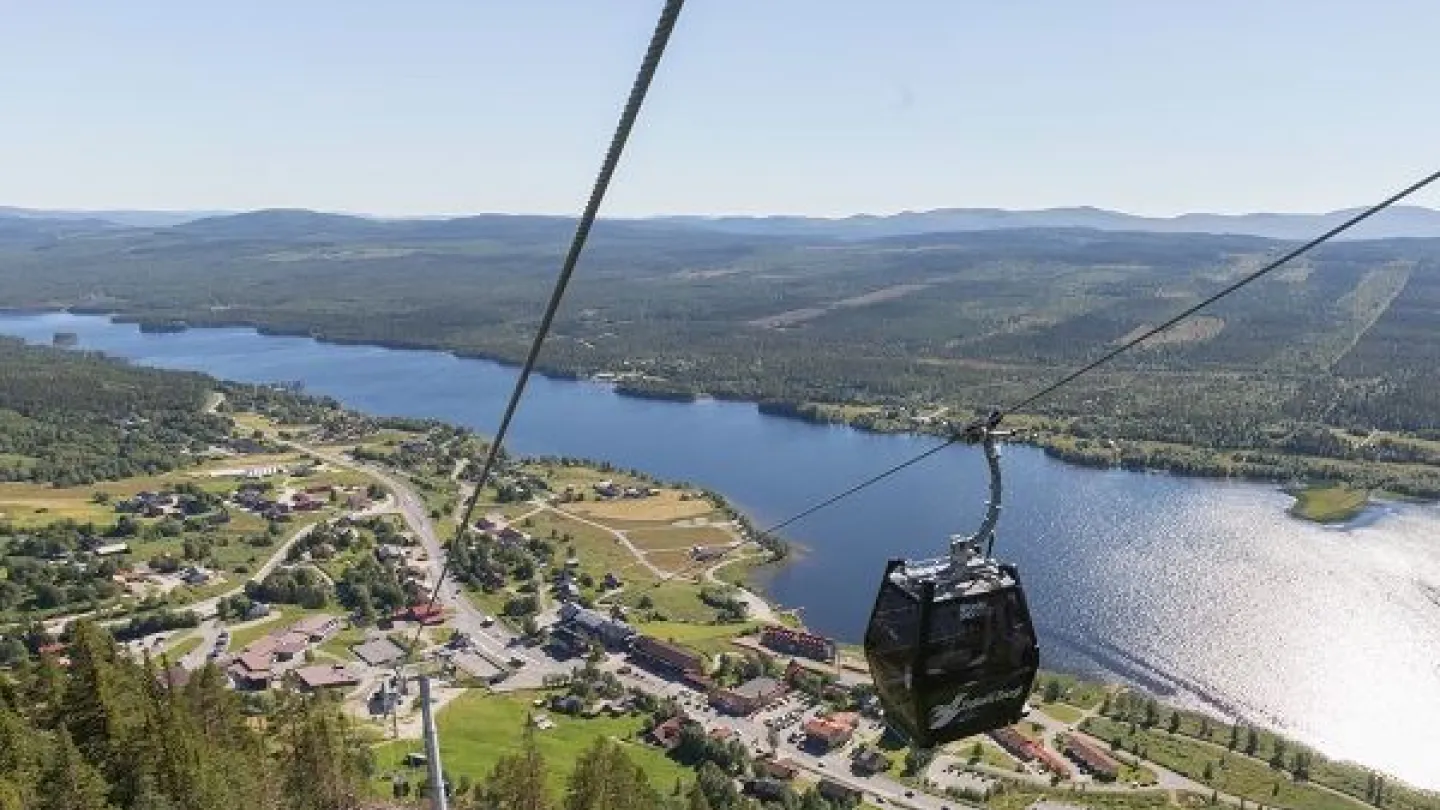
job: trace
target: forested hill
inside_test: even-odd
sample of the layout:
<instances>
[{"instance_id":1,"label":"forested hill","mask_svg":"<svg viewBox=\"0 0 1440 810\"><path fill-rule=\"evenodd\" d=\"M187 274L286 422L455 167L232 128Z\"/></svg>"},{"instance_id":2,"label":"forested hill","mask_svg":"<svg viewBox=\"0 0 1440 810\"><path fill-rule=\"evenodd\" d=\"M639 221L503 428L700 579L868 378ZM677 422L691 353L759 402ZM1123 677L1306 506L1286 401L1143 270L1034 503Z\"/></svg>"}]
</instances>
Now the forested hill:
<instances>
[{"instance_id":1,"label":"forested hill","mask_svg":"<svg viewBox=\"0 0 1440 810\"><path fill-rule=\"evenodd\" d=\"M962 410L1003 404L1254 269L1291 243L1246 236L1114 232L1082 229L1012 229L839 240L820 236L730 234L684 221L604 222L598 227L541 362L556 373L620 372L634 391L673 395L707 392L736 398ZM490 217L395 223L294 211L272 211L198 220L170 228L121 230L0 242L0 307L73 307L163 323L238 324L338 340L445 349L512 360L523 356L569 235L569 220L556 217ZM1110 421L1097 431L1232 447L1262 447L1297 423L1420 431L1440 430L1440 377L1440 239L1392 239L1331 244L1045 404L1051 413Z\"/></svg>"},{"instance_id":2,"label":"forested hill","mask_svg":"<svg viewBox=\"0 0 1440 810\"><path fill-rule=\"evenodd\" d=\"M201 449L225 439L229 429L224 419L202 413L214 381L202 375L141 368L93 354L27 346L17 340L0 337L0 481L27 481L73 485L169 471L190 462L188 451Z\"/></svg>"},{"instance_id":3,"label":"forested hill","mask_svg":"<svg viewBox=\"0 0 1440 810\"><path fill-rule=\"evenodd\" d=\"M69 665L63 668L51 654L14 672L0 673L0 810L335 810L361 807L366 753L354 729L332 702L290 695L261 717L243 707L241 697L226 687L227 677L212 664L176 686L157 663L137 661L122 653L104 630L82 621L68 648Z\"/></svg>"}]
</instances>

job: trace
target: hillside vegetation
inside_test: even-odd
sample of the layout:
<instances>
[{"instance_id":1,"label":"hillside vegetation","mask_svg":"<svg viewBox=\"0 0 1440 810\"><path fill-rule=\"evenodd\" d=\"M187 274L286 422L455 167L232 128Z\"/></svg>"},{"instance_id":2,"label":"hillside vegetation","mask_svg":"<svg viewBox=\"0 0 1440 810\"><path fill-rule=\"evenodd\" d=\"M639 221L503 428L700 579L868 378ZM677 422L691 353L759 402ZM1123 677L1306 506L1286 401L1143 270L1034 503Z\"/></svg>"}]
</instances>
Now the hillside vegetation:
<instances>
[{"instance_id":1,"label":"hillside vegetation","mask_svg":"<svg viewBox=\"0 0 1440 810\"><path fill-rule=\"evenodd\" d=\"M615 373L633 394L686 397L700 392L756 400L874 407L852 421L875 427L908 426L907 415L945 405L954 416L1007 403L1261 265L1289 243L1248 236L1019 229L842 240L819 235L743 235L681 221L601 222L543 356L542 366L558 374ZM0 307L60 307L116 313L157 325L251 324L265 330L399 346L436 348L515 361L523 356L567 237L570 223L558 218L486 217L434 222L385 223L306 212L275 211L208 219L160 230L114 229L69 237L37 236L0 242ZM1415 445L1348 442L1329 428L1393 431L1423 438L1440 437L1440 379L1433 374L1440 348L1440 242L1426 238L1328 244L1298 264L1220 303L1200 321L1085 378L1037 406L1042 415L1080 419L1075 435L1379 462L1432 462ZM1434 482L1398 489L1430 492Z\"/></svg>"}]
</instances>

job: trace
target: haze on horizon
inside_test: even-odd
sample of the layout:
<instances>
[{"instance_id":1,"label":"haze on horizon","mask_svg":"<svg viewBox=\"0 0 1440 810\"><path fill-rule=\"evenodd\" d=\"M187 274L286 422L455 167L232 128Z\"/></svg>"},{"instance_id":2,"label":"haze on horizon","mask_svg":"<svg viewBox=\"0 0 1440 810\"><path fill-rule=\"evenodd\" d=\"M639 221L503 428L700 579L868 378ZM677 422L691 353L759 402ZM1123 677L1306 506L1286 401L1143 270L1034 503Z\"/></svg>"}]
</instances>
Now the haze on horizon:
<instances>
[{"instance_id":1,"label":"haze on horizon","mask_svg":"<svg viewBox=\"0 0 1440 810\"><path fill-rule=\"evenodd\" d=\"M846 215L951 207L1041 208L1090 205L1154 217L1188 212L1325 211L1368 204L1436 167L1437 110L1430 33L1440 26L1440 6L1399 0L1248 3L1235 0L1193 6L1107 0L1085 6L911 1L881 7L856 0L694 2L688 3L605 210L611 216L694 213ZM0 31L0 69L11 78L0 145L3 204L58 209L245 209L291 207L392 216L501 212L573 214L583 201L660 3L481 3L441 0L421 5L259 2L224 6L147 0L132 4L59 3L17 5ZM1440 207L1440 192L1413 199L1414 204Z\"/></svg>"}]
</instances>

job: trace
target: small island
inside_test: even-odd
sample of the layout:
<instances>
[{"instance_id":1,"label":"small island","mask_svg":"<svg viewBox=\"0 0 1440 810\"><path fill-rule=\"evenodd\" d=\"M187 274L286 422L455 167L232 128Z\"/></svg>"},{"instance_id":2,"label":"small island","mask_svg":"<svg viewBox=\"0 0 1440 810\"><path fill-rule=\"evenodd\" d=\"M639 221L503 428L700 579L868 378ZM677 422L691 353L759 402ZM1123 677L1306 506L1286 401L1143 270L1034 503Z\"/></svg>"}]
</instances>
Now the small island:
<instances>
[{"instance_id":1,"label":"small island","mask_svg":"<svg viewBox=\"0 0 1440 810\"><path fill-rule=\"evenodd\" d=\"M1322 484L1289 491L1297 499L1288 512L1294 517L1320 523L1343 523L1356 517L1369 505L1370 495L1369 490L1352 488L1342 484Z\"/></svg>"}]
</instances>

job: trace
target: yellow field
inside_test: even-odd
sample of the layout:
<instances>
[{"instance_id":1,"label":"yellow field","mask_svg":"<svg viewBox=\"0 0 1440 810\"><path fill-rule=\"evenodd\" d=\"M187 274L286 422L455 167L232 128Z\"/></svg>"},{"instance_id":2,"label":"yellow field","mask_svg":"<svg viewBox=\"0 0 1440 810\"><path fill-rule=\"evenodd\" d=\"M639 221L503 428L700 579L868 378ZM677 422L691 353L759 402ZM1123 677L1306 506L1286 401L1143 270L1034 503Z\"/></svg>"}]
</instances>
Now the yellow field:
<instances>
[{"instance_id":1,"label":"yellow field","mask_svg":"<svg viewBox=\"0 0 1440 810\"><path fill-rule=\"evenodd\" d=\"M600 520L655 521L671 521L708 515L713 511L712 505L705 499L681 499L681 492L676 490L661 490L658 495L635 499L623 498L605 501L586 501L568 504L567 508L579 514Z\"/></svg>"},{"instance_id":2,"label":"yellow field","mask_svg":"<svg viewBox=\"0 0 1440 810\"><path fill-rule=\"evenodd\" d=\"M672 528L668 527L657 529L629 530L626 534L633 544L644 550L687 550L694 546L726 546L734 543L735 539L729 532L714 527Z\"/></svg>"},{"instance_id":3,"label":"yellow field","mask_svg":"<svg viewBox=\"0 0 1440 810\"><path fill-rule=\"evenodd\" d=\"M688 550L678 549L664 550L646 552L646 557L649 562L665 571L678 572L688 568L693 564Z\"/></svg>"},{"instance_id":4,"label":"yellow field","mask_svg":"<svg viewBox=\"0 0 1440 810\"><path fill-rule=\"evenodd\" d=\"M59 489L46 484L14 483L0 483L0 519L8 520L19 526L31 526L63 519L72 519L80 522L109 520L114 511L110 506L92 503L91 498L94 491L106 491L103 485L95 487Z\"/></svg>"}]
</instances>

